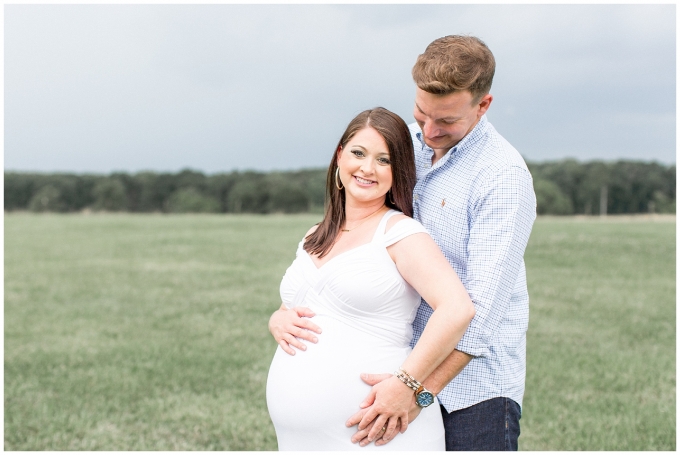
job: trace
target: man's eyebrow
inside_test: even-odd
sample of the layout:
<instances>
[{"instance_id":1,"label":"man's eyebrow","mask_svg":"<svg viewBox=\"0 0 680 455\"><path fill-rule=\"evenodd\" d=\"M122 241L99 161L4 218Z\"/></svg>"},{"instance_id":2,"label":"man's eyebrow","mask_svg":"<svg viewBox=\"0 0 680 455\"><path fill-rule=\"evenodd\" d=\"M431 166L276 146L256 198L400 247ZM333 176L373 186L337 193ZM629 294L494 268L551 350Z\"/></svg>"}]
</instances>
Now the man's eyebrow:
<instances>
[{"instance_id":1,"label":"man's eyebrow","mask_svg":"<svg viewBox=\"0 0 680 455\"><path fill-rule=\"evenodd\" d=\"M436 120L455 121L462 117L442 117L444 118L434 119ZM417 103L414 103L416 107L419 111L425 115L426 115L418 105Z\"/></svg>"}]
</instances>

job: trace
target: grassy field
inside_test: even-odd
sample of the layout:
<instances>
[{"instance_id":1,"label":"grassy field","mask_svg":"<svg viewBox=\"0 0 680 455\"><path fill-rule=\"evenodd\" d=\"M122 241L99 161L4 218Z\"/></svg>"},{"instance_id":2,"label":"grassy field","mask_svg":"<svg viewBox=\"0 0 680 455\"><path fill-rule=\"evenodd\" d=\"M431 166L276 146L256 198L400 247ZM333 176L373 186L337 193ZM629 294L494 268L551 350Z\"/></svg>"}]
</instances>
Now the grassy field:
<instances>
[{"instance_id":1,"label":"grassy field","mask_svg":"<svg viewBox=\"0 0 680 455\"><path fill-rule=\"evenodd\" d=\"M265 406L264 383L275 346L266 329L269 314L279 305L279 280L294 256L295 245L319 215L273 216L163 215L53 215L5 214L5 277L4 450L275 450L276 440ZM527 380L520 450L675 450L675 219L610 218L605 219L547 218L537 220L526 255L531 301Z\"/></svg>"},{"instance_id":2,"label":"grassy field","mask_svg":"<svg viewBox=\"0 0 680 455\"><path fill-rule=\"evenodd\" d=\"M676 450L676 403L675 378L676 342L675 219L638 219L609 217L607 221L576 219L541 219L536 223L526 255L529 291L531 300L527 353L527 382L522 423L521 449L538 450Z\"/></svg>"}]
</instances>

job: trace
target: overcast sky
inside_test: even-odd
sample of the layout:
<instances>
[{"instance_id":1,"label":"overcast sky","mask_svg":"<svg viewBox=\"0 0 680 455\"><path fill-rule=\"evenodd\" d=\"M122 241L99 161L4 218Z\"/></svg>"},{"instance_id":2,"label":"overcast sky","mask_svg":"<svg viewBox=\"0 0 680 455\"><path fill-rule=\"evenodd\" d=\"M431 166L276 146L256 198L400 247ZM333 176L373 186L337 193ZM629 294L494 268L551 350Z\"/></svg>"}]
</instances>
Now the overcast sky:
<instances>
[{"instance_id":1,"label":"overcast sky","mask_svg":"<svg viewBox=\"0 0 680 455\"><path fill-rule=\"evenodd\" d=\"M529 161L559 160L569 156L583 161L627 159L676 163L676 5L448 5L4 5L4 51L5 114L4 161L6 170L97 172L154 170L176 172L186 167L212 174L236 169L279 170L327 166L336 143L350 119L364 109L382 105L411 122L415 86L409 73L417 57L433 39L450 34L473 34L483 39L494 53L497 64L488 119Z\"/></svg>"}]
</instances>

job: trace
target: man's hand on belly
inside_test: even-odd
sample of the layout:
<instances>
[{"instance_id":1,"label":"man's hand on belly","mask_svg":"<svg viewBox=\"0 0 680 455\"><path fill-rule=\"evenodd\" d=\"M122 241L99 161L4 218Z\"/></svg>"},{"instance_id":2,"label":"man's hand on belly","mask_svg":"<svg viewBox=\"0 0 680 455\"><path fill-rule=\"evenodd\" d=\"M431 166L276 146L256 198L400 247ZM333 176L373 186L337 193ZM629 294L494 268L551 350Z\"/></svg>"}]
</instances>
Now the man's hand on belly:
<instances>
[{"instance_id":1,"label":"man's hand on belly","mask_svg":"<svg viewBox=\"0 0 680 455\"><path fill-rule=\"evenodd\" d=\"M408 392L410 403L407 422L403 422L402 419L391 419L386 423L378 416L368 423L364 422L365 426L361 429L357 428L357 430L350 440L354 443L359 443L360 446L365 446L375 439L376 446L387 444L390 441L400 432L405 432L409 423L413 422L419 414L422 409L416 404L414 394L409 388ZM371 409L375 403L377 395L375 390L377 385L385 380L393 377L393 374L362 374L362 380L368 384L374 387L368 397L360 404L361 410L356 413L346 422L346 426L349 427L360 424ZM383 434L382 430L383 425L387 428ZM398 388L399 393L404 389ZM388 403L391 405L396 405L396 403Z\"/></svg>"},{"instance_id":2,"label":"man's hand on belly","mask_svg":"<svg viewBox=\"0 0 680 455\"><path fill-rule=\"evenodd\" d=\"M303 307L296 307L288 310L283 304L280 309L274 312L270 318L268 327L271 334L284 351L290 355L295 355L294 347L301 350L306 350L306 346L300 339L315 343L319 341L313 332L320 333L322 329L308 319L316 315L309 308Z\"/></svg>"}]
</instances>

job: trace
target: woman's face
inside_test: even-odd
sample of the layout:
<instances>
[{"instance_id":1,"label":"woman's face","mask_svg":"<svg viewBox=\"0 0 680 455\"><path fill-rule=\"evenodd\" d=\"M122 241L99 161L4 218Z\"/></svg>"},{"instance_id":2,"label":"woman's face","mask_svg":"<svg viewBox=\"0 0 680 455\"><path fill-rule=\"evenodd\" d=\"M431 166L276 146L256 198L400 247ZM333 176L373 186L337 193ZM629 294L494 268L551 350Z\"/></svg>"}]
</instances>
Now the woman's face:
<instances>
[{"instance_id":1,"label":"woman's face","mask_svg":"<svg viewBox=\"0 0 680 455\"><path fill-rule=\"evenodd\" d=\"M339 176L342 184L345 188L345 193L347 202L357 203L370 202L380 199L384 199L386 194L392 186L392 174L388 147L382 136L372 127L367 127L358 131L338 153Z\"/></svg>"}]
</instances>

